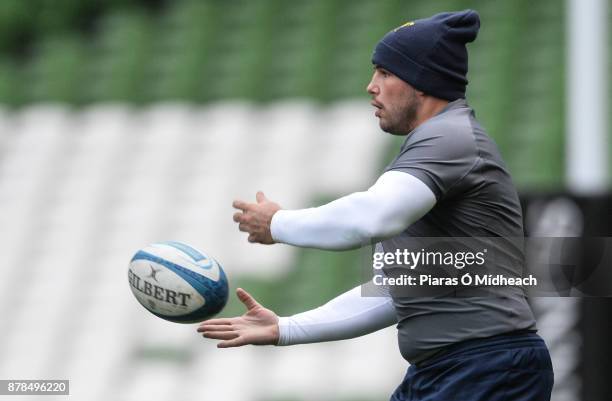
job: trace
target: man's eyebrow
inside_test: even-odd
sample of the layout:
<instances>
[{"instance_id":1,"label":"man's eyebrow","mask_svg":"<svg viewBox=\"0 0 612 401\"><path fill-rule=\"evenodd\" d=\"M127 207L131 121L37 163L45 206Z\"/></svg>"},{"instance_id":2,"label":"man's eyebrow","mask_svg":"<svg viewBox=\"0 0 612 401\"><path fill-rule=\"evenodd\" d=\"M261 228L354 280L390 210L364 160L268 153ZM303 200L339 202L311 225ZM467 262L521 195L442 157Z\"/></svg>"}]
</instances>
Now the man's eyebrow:
<instances>
[{"instance_id":1,"label":"man's eyebrow","mask_svg":"<svg viewBox=\"0 0 612 401\"><path fill-rule=\"evenodd\" d=\"M380 71L384 73L390 73L390 71L383 67L379 65L374 65L373 70L376 71Z\"/></svg>"}]
</instances>

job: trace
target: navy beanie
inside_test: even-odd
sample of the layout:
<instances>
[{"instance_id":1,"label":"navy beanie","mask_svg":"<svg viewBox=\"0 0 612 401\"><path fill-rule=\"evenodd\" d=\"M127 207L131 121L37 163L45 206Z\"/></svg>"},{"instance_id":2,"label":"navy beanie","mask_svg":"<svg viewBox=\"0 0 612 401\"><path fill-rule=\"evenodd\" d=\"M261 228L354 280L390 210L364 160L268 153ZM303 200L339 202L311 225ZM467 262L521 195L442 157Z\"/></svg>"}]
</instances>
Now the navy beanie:
<instances>
[{"instance_id":1,"label":"navy beanie","mask_svg":"<svg viewBox=\"0 0 612 401\"><path fill-rule=\"evenodd\" d=\"M467 83L468 56L466 44L475 40L480 26L480 21L478 13L472 9L459 12L449 12L437 14L429 18L412 21L405 24L386 34L376 46L372 58L372 63L386 69L419 90L433 96L451 101L465 97L465 91Z\"/></svg>"}]
</instances>

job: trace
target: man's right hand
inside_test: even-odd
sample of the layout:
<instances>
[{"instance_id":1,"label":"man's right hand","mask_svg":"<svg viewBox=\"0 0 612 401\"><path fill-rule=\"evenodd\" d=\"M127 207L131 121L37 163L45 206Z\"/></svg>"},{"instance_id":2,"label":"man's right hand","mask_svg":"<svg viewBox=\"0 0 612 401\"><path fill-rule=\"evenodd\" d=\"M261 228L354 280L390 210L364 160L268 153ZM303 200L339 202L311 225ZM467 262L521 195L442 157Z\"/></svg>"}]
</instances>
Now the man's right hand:
<instances>
[{"instance_id":1,"label":"man's right hand","mask_svg":"<svg viewBox=\"0 0 612 401\"><path fill-rule=\"evenodd\" d=\"M223 340L217 344L217 348L223 348L236 347L250 344L257 345L277 345L279 338L278 316L272 311L259 304L251 295L239 287L236 292L239 299L247 308L247 312L240 317L212 319L204 321L198 326L197 331L207 338Z\"/></svg>"},{"instance_id":2,"label":"man's right hand","mask_svg":"<svg viewBox=\"0 0 612 401\"><path fill-rule=\"evenodd\" d=\"M252 243L271 244L276 243L272 237L271 228L272 218L277 211L281 209L280 205L267 199L263 192L260 191L256 193L256 203L249 203L239 200L233 201L233 207L241 211L233 214L233 220L239 224L239 230L249 234L248 241Z\"/></svg>"}]
</instances>

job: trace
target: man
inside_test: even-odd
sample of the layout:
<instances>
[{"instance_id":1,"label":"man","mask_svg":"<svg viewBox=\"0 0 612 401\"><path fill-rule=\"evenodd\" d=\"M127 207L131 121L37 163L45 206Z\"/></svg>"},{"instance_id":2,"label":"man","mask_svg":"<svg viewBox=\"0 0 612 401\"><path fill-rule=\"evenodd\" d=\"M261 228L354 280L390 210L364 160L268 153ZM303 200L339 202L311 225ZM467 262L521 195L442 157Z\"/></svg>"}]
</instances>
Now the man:
<instances>
[{"instance_id":1,"label":"man","mask_svg":"<svg viewBox=\"0 0 612 401\"><path fill-rule=\"evenodd\" d=\"M236 200L233 205L241 211L233 215L241 231L248 232L248 241L266 244L280 242L297 246L337 250L348 249L375 242L378 250L397 250L411 238L436 237L486 237L509 238L523 236L521 209L516 191L496 146L476 120L465 99L467 64L466 44L475 40L481 22L475 10L461 12L439 14L430 18L409 22L388 33L377 45L373 54L374 73L367 88L381 129L391 134L407 136L399 154L370 189L340 198L322 207L299 210L283 210L259 191L254 204ZM549 400L553 381L553 373L547 347L536 334L533 314L522 292L502 291L495 296L445 297L362 297L358 287L313 310L289 317L280 317L258 304L245 290L237 289L237 295L248 309L242 317L208 320L197 327L204 337L222 340L218 347L233 347L248 344L286 345L345 339L363 335L397 323L400 352L411 365L403 382L392 396L392 400ZM521 257L510 247L502 249L501 254L511 261ZM510 263L503 267L511 270L517 267Z\"/></svg>"}]
</instances>

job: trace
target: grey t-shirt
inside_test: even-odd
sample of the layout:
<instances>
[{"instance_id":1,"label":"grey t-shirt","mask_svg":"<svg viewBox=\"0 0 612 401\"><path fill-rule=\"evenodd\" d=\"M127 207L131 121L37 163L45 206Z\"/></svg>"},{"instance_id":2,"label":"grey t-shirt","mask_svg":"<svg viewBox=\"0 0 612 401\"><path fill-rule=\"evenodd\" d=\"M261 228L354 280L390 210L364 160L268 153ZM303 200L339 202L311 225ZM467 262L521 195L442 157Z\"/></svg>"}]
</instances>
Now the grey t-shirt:
<instances>
[{"instance_id":1,"label":"grey t-shirt","mask_svg":"<svg viewBox=\"0 0 612 401\"><path fill-rule=\"evenodd\" d=\"M429 187L438 199L433 209L399 235L378 243L386 251L402 248L402 243L417 237L485 237L514 238L523 236L522 215L518 195L496 145L476 120L473 111L463 98L450 103L438 114L419 126L407 136L398 156L391 162L385 171L400 171L408 173L419 179ZM398 318L398 340L402 356L411 363L418 363L438 352L446 346L464 340L487 337L516 330L535 329L535 319L523 292L509 291L496 296L462 297L401 297L392 295ZM508 262L508 269L520 269L512 261L522 260L521 251L509 246L502 248Z\"/></svg>"}]
</instances>

